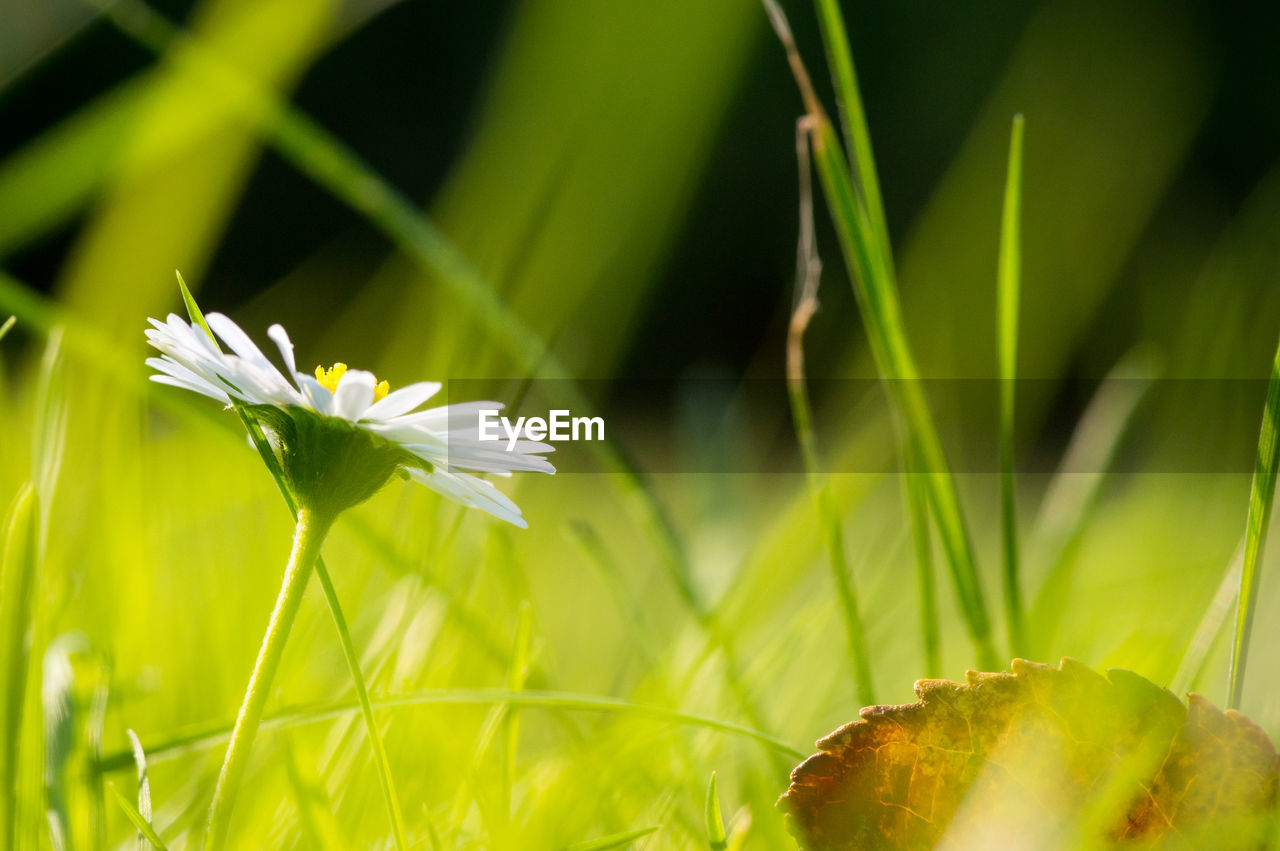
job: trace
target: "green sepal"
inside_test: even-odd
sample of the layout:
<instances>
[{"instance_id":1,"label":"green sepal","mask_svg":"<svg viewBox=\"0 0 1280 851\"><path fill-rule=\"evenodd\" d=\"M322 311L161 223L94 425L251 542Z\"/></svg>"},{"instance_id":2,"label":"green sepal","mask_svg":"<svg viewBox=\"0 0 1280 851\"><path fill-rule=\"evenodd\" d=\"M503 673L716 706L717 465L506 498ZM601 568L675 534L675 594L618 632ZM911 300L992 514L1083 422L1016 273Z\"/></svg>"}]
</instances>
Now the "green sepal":
<instances>
[{"instance_id":1,"label":"green sepal","mask_svg":"<svg viewBox=\"0 0 1280 851\"><path fill-rule=\"evenodd\" d=\"M321 415L303 407L245 406L245 411L257 421L270 438L289 486L299 504L332 517L344 510L366 500L379 490L397 470L406 467L417 467L430 471L431 465L393 443L340 418Z\"/></svg>"}]
</instances>

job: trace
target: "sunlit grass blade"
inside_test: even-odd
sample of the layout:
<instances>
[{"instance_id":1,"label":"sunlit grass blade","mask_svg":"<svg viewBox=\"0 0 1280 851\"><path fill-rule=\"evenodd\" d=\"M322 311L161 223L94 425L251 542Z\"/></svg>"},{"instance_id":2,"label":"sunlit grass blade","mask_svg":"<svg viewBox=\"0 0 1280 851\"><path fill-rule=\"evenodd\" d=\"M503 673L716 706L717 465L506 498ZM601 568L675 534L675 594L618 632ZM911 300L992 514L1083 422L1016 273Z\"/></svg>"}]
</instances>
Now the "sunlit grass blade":
<instances>
[{"instance_id":1,"label":"sunlit grass blade","mask_svg":"<svg viewBox=\"0 0 1280 851\"><path fill-rule=\"evenodd\" d=\"M959 502L958 495L905 332L893 270L856 189L838 139L815 92L782 11L774 0L763 0L774 28L783 45L806 108L811 148L875 363L920 455L922 471L963 614L981 664L996 668L999 664L990 633L990 624L972 543Z\"/></svg>"},{"instance_id":2,"label":"sunlit grass blade","mask_svg":"<svg viewBox=\"0 0 1280 851\"><path fill-rule=\"evenodd\" d=\"M604 851L608 849L620 848L660 830L660 826L651 826L575 844L565 847L564 851Z\"/></svg>"},{"instance_id":3,"label":"sunlit grass blade","mask_svg":"<svg viewBox=\"0 0 1280 851\"><path fill-rule=\"evenodd\" d=\"M108 788L130 822L138 829L139 833L150 846L161 851L167 851L167 847L149 822L134 805L113 783L109 783Z\"/></svg>"},{"instance_id":4,"label":"sunlit grass blade","mask_svg":"<svg viewBox=\"0 0 1280 851\"><path fill-rule=\"evenodd\" d=\"M457 833L465 819L471 802L480 794L480 766L497 740L507 749L499 754L504 812L498 814L502 821L500 825L490 825L490 841L496 845L503 845L502 838L491 834L505 830L510 811L511 770L514 750L518 741L518 726L513 728L512 721L516 714L511 706L499 703L489 711L477 734L470 765L466 773L467 783L460 784L454 799L452 821L452 829ZM519 607L507 674L507 689L516 694L523 689L530 670L530 645L532 637L532 610L528 601L523 601Z\"/></svg>"},{"instance_id":5,"label":"sunlit grass blade","mask_svg":"<svg viewBox=\"0 0 1280 851\"><path fill-rule=\"evenodd\" d=\"M284 736L283 759L287 777L294 791L297 802L299 827L306 847L319 849L323 851L339 851L351 845L344 839L336 817L334 804L327 794L324 785L311 776L304 776L288 737Z\"/></svg>"},{"instance_id":6,"label":"sunlit grass blade","mask_svg":"<svg viewBox=\"0 0 1280 851\"><path fill-rule=\"evenodd\" d=\"M834 86L846 145L850 153L850 164L855 184L859 188L873 228L881 247L881 251L892 268L892 253L875 160L846 26L838 0L815 0L819 23Z\"/></svg>"},{"instance_id":7,"label":"sunlit grass blade","mask_svg":"<svg viewBox=\"0 0 1280 851\"><path fill-rule=\"evenodd\" d=\"M524 600L517 611L517 623L506 687L515 693L524 689L533 664L533 650L532 646L533 626L532 604ZM504 808L503 818L509 821L512 805L511 797L514 780L514 768L519 740L519 713L513 709L507 712L503 720L503 746L501 754L502 764L502 804Z\"/></svg>"},{"instance_id":8,"label":"sunlit grass blade","mask_svg":"<svg viewBox=\"0 0 1280 851\"><path fill-rule=\"evenodd\" d=\"M716 775L713 771L707 788L704 812L708 848L712 851L726 851L728 844L717 789Z\"/></svg>"},{"instance_id":9,"label":"sunlit grass blade","mask_svg":"<svg viewBox=\"0 0 1280 851\"><path fill-rule=\"evenodd\" d=\"M72 821L71 801L79 787L81 763L78 759L77 712L78 700L76 679L72 656L85 648L87 642L81 633L63 633L51 642L42 662L41 702L45 758L43 784L45 788L46 816L50 842L55 851L69 847Z\"/></svg>"},{"instance_id":10,"label":"sunlit grass blade","mask_svg":"<svg viewBox=\"0 0 1280 851\"><path fill-rule=\"evenodd\" d=\"M87 742L87 754L91 765L99 763L104 755L104 740L106 716L110 695L111 672L103 665L95 671L94 677L96 681L93 688L85 731ZM88 785L89 834L96 849L106 847L106 798L104 777L92 777Z\"/></svg>"},{"instance_id":11,"label":"sunlit grass blade","mask_svg":"<svg viewBox=\"0 0 1280 851\"><path fill-rule=\"evenodd\" d=\"M1063 614L1062 601L1071 578L1076 548L1098 498L1116 453L1152 383L1153 360L1148 350L1138 349L1125 355L1104 379L1079 420L1040 506L1030 537L1036 564L1041 572L1039 588L1035 592L1029 620L1035 625L1035 633L1031 637L1035 654L1045 653Z\"/></svg>"},{"instance_id":12,"label":"sunlit grass blade","mask_svg":"<svg viewBox=\"0 0 1280 851\"><path fill-rule=\"evenodd\" d=\"M641 704L610 697L563 692L527 690L515 693L504 689L427 689L410 693L372 698L373 707L383 710L433 705L488 706L503 704L525 708L593 713L642 718L682 726L707 729L759 742L788 759L799 760L808 755L808 750L799 748L765 732L728 721L653 705ZM230 725L220 725L213 728L180 735L151 746L148 761L153 764L215 747L229 736ZM331 720L360 710L356 702L345 701L320 703L264 717L261 729L286 729ZM128 750L105 755L97 767L100 772L117 771L132 765L132 754Z\"/></svg>"},{"instance_id":13,"label":"sunlit grass blade","mask_svg":"<svg viewBox=\"0 0 1280 851\"><path fill-rule=\"evenodd\" d=\"M917 571L917 589L919 600L921 634L926 676L934 678L942 676L941 649L941 638L933 562L932 543L930 530L927 489L920 484L920 462L915 447L910 444L902 455L902 463L905 480L903 491L906 504Z\"/></svg>"},{"instance_id":14,"label":"sunlit grass blade","mask_svg":"<svg viewBox=\"0 0 1280 851\"><path fill-rule=\"evenodd\" d=\"M407 834L390 764L373 712L358 655L336 593L322 556L316 555L314 569L322 588L352 681L370 742L380 786L398 849L404 851L408 846ZM256 419L249 415L238 402L232 402L253 443L279 490L293 519L298 522L299 507L285 480L276 455ZM176 272L180 293L191 320L201 326L218 347L218 342L180 272Z\"/></svg>"},{"instance_id":15,"label":"sunlit grass blade","mask_svg":"<svg viewBox=\"0 0 1280 851\"><path fill-rule=\"evenodd\" d=\"M15 325L17 320L15 315L10 315L0 326L0 341L4 338Z\"/></svg>"},{"instance_id":16,"label":"sunlit grass blade","mask_svg":"<svg viewBox=\"0 0 1280 851\"><path fill-rule=\"evenodd\" d=\"M1259 569L1275 493L1277 466L1280 461L1280 441L1277 437L1277 430L1280 426L1280 347L1278 347L1269 382L1250 494L1250 500L1246 526L1245 545L1237 603L1237 616L1234 630L1228 688L1228 707L1239 709L1245 681L1245 670L1258 593Z\"/></svg>"},{"instance_id":17,"label":"sunlit grass blade","mask_svg":"<svg viewBox=\"0 0 1280 851\"><path fill-rule=\"evenodd\" d=\"M18 837L18 790L23 754L23 718L28 688L31 648L28 642L35 604L37 564L37 500L34 488L24 484L10 507L4 528L3 557L0 561L0 666L0 682L3 686L0 720L0 830L6 831L0 841L5 847L14 847Z\"/></svg>"},{"instance_id":18,"label":"sunlit grass blade","mask_svg":"<svg viewBox=\"0 0 1280 851\"><path fill-rule=\"evenodd\" d=\"M46 545L49 532L50 509L55 499L55 492L65 452L68 404L65 385L65 371L63 367L63 332L60 327L50 330L41 360L36 389L35 414L32 429L32 459L30 475L40 499L39 541L42 548Z\"/></svg>"},{"instance_id":19,"label":"sunlit grass blade","mask_svg":"<svg viewBox=\"0 0 1280 851\"><path fill-rule=\"evenodd\" d=\"M145 752L139 739L132 729L126 729L126 733L131 745L137 772L138 789L137 796L137 811L139 816L146 824L154 829L152 802L150 784ZM138 841L139 849L145 849L149 840L140 828Z\"/></svg>"},{"instance_id":20,"label":"sunlit grass blade","mask_svg":"<svg viewBox=\"0 0 1280 851\"><path fill-rule=\"evenodd\" d=\"M800 222L795 285L797 296L786 339L786 373L788 394L796 436L817 516L826 545L831 572L844 622L849 658L858 699L863 706L875 703L869 653L853 581L847 560L840 514L835 505L818 450L804 366L804 335L818 307L817 295L821 272L814 231L810 165L806 135L803 129L797 127L797 157L799 168Z\"/></svg>"},{"instance_id":21,"label":"sunlit grass blade","mask_svg":"<svg viewBox=\"0 0 1280 851\"><path fill-rule=\"evenodd\" d=\"M1215 593L1185 650L1179 666L1168 687L1180 699L1196 687L1203 673L1212 648L1217 642L1236 603L1239 588L1244 552L1244 539L1242 538L1233 555Z\"/></svg>"},{"instance_id":22,"label":"sunlit grass blade","mask_svg":"<svg viewBox=\"0 0 1280 851\"><path fill-rule=\"evenodd\" d=\"M1002 546L1004 573L1004 592L1009 644L1012 656L1024 654L1026 629L1020 584L1014 458L1015 395L1016 387L1019 307L1021 279L1021 194L1024 121L1022 115L1016 115L1012 123L998 261L998 346L1000 387L999 448Z\"/></svg>"}]
</instances>

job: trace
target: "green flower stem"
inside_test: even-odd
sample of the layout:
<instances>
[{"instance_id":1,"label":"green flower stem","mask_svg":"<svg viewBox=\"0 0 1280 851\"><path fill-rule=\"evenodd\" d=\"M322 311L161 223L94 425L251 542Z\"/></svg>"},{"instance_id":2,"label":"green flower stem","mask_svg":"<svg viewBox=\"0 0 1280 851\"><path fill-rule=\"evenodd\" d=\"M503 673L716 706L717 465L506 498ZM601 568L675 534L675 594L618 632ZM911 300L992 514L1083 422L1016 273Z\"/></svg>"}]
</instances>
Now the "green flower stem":
<instances>
[{"instance_id":1,"label":"green flower stem","mask_svg":"<svg viewBox=\"0 0 1280 851\"><path fill-rule=\"evenodd\" d=\"M303 507L299 509L292 550L285 570L283 582L232 732L214 793L205 845L206 851L217 851L225 846L233 806L270 690L310 575L333 518Z\"/></svg>"},{"instance_id":2,"label":"green flower stem","mask_svg":"<svg viewBox=\"0 0 1280 851\"><path fill-rule=\"evenodd\" d=\"M314 567L326 599L353 682L370 742L384 799L392 827L397 851L407 851L408 842L402 814L384 745L378 729L355 647L335 590L322 557L317 554ZM295 522L299 515L298 504L285 479L285 475L258 422L240 403L233 401L233 405L260 456L276 484ZM177 277L181 294L191 320L202 327L216 346L220 346L179 271ZM433 847L438 847L434 830L430 831Z\"/></svg>"}]
</instances>

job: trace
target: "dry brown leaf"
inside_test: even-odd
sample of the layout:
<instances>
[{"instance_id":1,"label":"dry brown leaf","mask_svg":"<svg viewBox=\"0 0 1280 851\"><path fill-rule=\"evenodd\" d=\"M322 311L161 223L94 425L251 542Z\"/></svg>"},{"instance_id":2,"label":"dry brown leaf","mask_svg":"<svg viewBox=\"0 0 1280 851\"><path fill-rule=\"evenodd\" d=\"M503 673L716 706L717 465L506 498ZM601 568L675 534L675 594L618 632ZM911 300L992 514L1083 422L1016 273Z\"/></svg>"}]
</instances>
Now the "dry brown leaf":
<instances>
[{"instance_id":1,"label":"dry brown leaf","mask_svg":"<svg viewBox=\"0 0 1280 851\"><path fill-rule=\"evenodd\" d=\"M1014 659L1011 673L967 673L965 683L924 679L915 683L916 704L864 707L859 718L816 743L820 750L792 771L790 787L779 801L797 838L812 850L959 848L1072 848L1096 844L1153 845L1194 848L1255 848L1264 844L1276 798L1280 760L1270 739L1256 724L1234 710L1223 712L1195 694L1184 705L1173 694L1128 671L1112 670L1104 676L1073 660L1065 659L1056 667Z\"/></svg>"}]
</instances>

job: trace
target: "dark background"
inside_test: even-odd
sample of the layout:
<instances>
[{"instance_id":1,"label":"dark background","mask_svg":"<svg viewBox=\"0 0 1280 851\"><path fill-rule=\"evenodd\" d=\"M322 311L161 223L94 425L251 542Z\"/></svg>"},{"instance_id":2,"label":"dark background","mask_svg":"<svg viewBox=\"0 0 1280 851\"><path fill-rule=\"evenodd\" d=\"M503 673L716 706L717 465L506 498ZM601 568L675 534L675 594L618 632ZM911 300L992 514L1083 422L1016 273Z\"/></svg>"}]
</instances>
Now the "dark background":
<instances>
[{"instance_id":1,"label":"dark background","mask_svg":"<svg viewBox=\"0 0 1280 851\"><path fill-rule=\"evenodd\" d=\"M673 375L707 362L734 373L747 369L762 347L773 347L765 362L779 364L783 320L776 297L778 281L792 270L796 213L793 126L800 104L776 40L762 27L757 33L747 69L687 216L624 363L622 374ZM382 13L318 61L302 79L295 100L413 199L432 198L467 139L476 98L511 15L510 3L479 0L464 5L405 1ZM891 230L896 235L908 229L959 145L1038 3L970 1L942 2L846 3ZM1248 4L1166 3L1190 12L1218 76L1210 110L1163 206L1174 209L1189 197L1211 219L1227 222L1280 154L1280 62L1275 11ZM205 300L229 310L260 292L320 246L339 240L353 266L374 261L385 245L361 218L317 189L268 151L261 160L206 279ZM97 21L0 95L0 157L18 149L75 108L151 61L151 57L108 23ZM75 225L22 248L5 263L17 276L47 291L56 277ZM822 51L808 7L792 3L793 27L812 64ZM1108 323L1131 327L1138 303L1119 287L1107 304ZM823 299L835 310L851 300L847 287L828 285ZM181 20L191 4L167 0L156 7Z\"/></svg>"}]
</instances>

